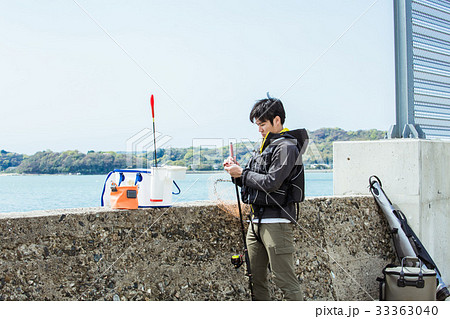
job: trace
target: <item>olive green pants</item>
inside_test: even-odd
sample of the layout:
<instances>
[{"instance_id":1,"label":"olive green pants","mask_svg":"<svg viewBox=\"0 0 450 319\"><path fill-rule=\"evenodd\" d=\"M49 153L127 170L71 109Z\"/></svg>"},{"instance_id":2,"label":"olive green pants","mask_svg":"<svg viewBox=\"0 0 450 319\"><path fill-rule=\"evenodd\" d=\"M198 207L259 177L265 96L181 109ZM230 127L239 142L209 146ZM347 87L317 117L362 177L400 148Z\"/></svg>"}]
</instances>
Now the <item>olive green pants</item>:
<instances>
[{"instance_id":1,"label":"olive green pants","mask_svg":"<svg viewBox=\"0 0 450 319\"><path fill-rule=\"evenodd\" d=\"M262 243L257 241L250 224L247 234L247 243L253 280L253 287L255 300L271 300L267 272L269 263L275 284L283 291L285 300L303 300L303 294L298 280L295 274L294 265L294 258L293 229L294 225L290 223L269 223L265 224L261 224L260 234ZM258 234L258 225L254 224L255 233Z\"/></svg>"}]
</instances>

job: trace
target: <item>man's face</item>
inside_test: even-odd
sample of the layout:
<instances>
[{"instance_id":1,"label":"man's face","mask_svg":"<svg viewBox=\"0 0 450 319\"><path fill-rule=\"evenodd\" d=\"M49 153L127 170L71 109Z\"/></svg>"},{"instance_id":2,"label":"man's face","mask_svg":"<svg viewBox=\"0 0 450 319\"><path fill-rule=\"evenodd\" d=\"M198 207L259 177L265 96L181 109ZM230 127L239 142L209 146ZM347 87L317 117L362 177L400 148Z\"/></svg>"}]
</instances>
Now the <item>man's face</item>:
<instances>
[{"instance_id":1,"label":"man's face","mask_svg":"<svg viewBox=\"0 0 450 319\"><path fill-rule=\"evenodd\" d=\"M259 131L264 139L268 132L276 133L278 132L275 132L274 124L273 126L269 120L263 121L257 120L256 119L255 124L258 125Z\"/></svg>"}]
</instances>

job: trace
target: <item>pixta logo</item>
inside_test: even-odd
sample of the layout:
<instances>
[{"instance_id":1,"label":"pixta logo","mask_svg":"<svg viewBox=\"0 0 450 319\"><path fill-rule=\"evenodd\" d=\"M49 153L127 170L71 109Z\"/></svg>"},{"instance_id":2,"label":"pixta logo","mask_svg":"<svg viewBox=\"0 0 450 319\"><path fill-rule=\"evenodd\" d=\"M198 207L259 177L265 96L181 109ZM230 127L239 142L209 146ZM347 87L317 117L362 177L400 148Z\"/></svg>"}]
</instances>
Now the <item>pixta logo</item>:
<instances>
[{"instance_id":1,"label":"pixta logo","mask_svg":"<svg viewBox=\"0 0 450 319\"><path fill-rule=\"evenodd\" d=\"M148 128L145 128L135 134L126 141L127 167L146 168L151 167L154 157L155 141L158 148L162 147L171 141L172 137L156 131L154 135L152 130Z\"/></svg>"}]
</instances>

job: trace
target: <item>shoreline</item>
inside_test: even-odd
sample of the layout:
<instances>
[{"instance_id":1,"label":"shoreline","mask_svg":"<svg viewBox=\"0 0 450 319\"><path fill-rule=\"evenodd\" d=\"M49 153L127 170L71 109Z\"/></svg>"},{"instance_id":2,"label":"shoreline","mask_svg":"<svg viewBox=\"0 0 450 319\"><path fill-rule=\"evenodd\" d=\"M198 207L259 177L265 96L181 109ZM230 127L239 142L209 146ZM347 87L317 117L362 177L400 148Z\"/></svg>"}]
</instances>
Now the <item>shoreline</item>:
<instances>
[{"instance_id":1,"label":"shoreline","mask_svg":"<svg viewBox=\"0 0 450 319\"><path fill-rule=\"evenodd\" d=\"M3 176L104 176L107 174L52 174L31 174L9 173L4 173L0 172L0 177ZM215 170L213 171L186 171L186 174L221 174L225 172L222 170ZM334 169L307 169L306 168L305 173L332 173Z\"/></svg>"}]
</instances>

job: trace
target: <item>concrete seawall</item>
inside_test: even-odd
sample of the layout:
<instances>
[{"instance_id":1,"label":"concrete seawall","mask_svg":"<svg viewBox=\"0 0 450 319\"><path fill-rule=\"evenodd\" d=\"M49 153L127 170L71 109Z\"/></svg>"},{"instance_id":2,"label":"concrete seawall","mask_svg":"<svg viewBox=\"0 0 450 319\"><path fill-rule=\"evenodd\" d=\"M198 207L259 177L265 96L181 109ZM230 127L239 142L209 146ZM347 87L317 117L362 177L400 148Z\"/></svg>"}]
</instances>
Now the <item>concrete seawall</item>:
<instances>
[{"instance_id":1,"label":"concrete seawall","mask_svg":"<svg viewBox=\"0 0 450 319\"><path fill-rule=\"evenodd\" d=\"M236 206L204 202L169 208L122 211L96 208L0 214L0 300L111 300L119 298L123 300L248 300L247 283L243 267L235 271L230 262L231 254L243 252L238 218L224 211L236 211ZM354 196L350 197L330 197L307 199L301 206L301 212L295 232L296 254L296 272L304 290L305 300L378 300L378 285L376 277L381 275L382 268L395 260L387 225L371 196ZM274 290L274 299L282 299L280 291Z\"/></svg>"}]
</instances>

